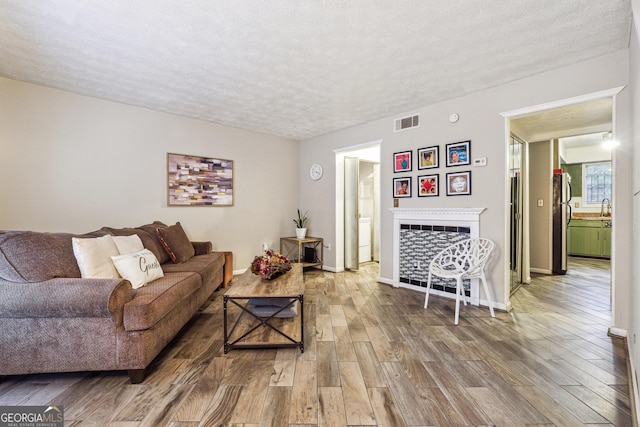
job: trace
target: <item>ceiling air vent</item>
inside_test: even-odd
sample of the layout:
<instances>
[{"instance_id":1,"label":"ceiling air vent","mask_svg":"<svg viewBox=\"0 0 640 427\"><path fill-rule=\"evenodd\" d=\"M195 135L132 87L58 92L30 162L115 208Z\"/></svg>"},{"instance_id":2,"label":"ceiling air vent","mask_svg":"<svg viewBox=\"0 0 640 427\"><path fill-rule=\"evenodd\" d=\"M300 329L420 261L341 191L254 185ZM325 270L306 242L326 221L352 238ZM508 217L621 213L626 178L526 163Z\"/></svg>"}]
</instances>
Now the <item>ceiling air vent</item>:
<instances>
[{"instance_id":1,"label":"ceiling air vent","mask_svg":"<svg viewBox=\"0 0 640 427\"><path fill-rule=\"evenodd\" d=\"M394 126L394 131L397 132L412 128L419 127L419 114L411 116L405 117L403 118L395 119Z\"/></svg>"}]
</instances>

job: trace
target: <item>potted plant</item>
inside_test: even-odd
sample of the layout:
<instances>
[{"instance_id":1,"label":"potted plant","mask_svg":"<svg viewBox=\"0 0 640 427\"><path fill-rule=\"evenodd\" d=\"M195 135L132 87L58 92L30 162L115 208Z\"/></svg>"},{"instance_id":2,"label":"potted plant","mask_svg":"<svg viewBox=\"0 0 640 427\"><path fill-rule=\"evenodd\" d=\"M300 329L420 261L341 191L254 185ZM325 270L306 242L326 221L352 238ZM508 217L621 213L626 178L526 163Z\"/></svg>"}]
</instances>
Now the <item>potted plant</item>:
<instances>
[{"instance_id":1,"label":"potted plant","mask_svg":"<svg viewBox=\"0 0 640 427\"><path fill-rule=\"evenodd\" d=\"M297 219L292 219L296 225L296 236L298 239L302 239L306 237L306 224L309 218L308 215L308 210L302 213L300 209L297 209Z\"/></svg>"}]
</instances>

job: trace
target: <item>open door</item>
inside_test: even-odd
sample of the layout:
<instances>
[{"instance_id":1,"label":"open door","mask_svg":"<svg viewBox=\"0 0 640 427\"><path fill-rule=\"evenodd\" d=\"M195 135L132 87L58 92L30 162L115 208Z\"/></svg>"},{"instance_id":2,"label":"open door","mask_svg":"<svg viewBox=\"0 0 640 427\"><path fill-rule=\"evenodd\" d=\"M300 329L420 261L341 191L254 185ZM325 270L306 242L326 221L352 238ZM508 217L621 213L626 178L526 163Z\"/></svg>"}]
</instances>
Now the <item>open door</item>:
<instances>
[{"instance_id":1,"label":"open door","mask_svg":"<svg viewBox=\"0 0 640 427\"><path fill-rule=\"evenodd\" d=\"M358 205L359 159L356 157L344 157L344 225L344 265L345 269L357 270L359 265L359 226Z\"/></svg>"},{"instance_id":2,"label":"open door","mask_svg":"<svg viewBox=\"0 0 640 427\"><path fill-rule=\"evenodd\" d=\"M511 295L520 287L523 282L523 195L524 147L524 143L520 140L511 136L509 150L510 198L510 292Z\"/></svg>"}]
</instances>

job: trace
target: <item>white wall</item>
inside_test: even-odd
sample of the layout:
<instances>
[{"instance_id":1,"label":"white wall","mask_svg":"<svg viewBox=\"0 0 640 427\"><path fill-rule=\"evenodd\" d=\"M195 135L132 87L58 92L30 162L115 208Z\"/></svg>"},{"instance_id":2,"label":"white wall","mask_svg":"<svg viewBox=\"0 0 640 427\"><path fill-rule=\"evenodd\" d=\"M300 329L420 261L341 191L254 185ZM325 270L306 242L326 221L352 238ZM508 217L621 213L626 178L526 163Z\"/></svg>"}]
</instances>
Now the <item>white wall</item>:
<instances>
[{"instance_id":1,"label":"white wall","mask_svg":"<svg viewBox=\"0 0 640 427\"><path fill-rule=\"evenodd\" d=\"M422 171L417 171L415 165L411 173L394 175L392 167L392 154L398 151L413 150L414 156L418 148L439 145L441 149L440 168L432 171L439 174L444 183L446 172L472 170L472 196L447 197L442 185L440 197L400 199L400 207L486 207L480 219L480 234L497 242L496 256L490 267L489 279L492 283L499 303L506 303L508 296L508 277L507 223L505 206L507 183L506 161L507 143L505 120L501 113L569 98L626 85L628 81L628 51L623 50L616 53L535 76L444 102L411 110L406 113L421 113L420 128L397 133L393 133L393 119L404 116L399 114L301 142L300 162L301 166L301 186L300 203L316 214L314 234L322 236L333 244L336 236L334 191L336 179L333 150L381 139L381 242L380 275L383 281L392 281L392 217L389 211L393 202L391 185L393 176L411 176L413 180ZM488 157L488 166L479 168L467 167L445 168L444 163L444 144L471 139L471 158ZM317 160L325 165L326 178L315 183L308 179L308 167ZM630 275L628 255L619 254L623 268L618 272L620 287L628 286ZM336 250L326 251L326 264L336 266ZM618 101L618 114L626 114L628 104L623 95ZM618 180L630 180L630 168L619 171ZM618 223L630 225L630 207L620 206L628 212ZM447 119L453 111L460 115L460 121L452 125ZM628 310L623 310L622 317L614 322L628 323Z\"/></svg>"},{"instance_id":2,"label":"white wall","mask_svg":"<svg viewBox=\"0 0 640 427\"><path fill-rule=\"evenodd\" d=\"M591 146L571 148L565 150L564 160L567 164L584 163L607 161L611 161L611 151L603 147L601 144L597 146Z\"/></svg>"},{"instance_id":3,"label":"white wall","mask_svg":"<svg viewBox=\"0 0 640 427\"><path fill-rule=\"evenodd\" d=\"M217 250L234 251L234 270L244 270L260 251L262 242L272 242L274 248L279 248L279 236L294 235L293 219L298 203L298 143L287 139L242 130L0 78L0 229L24 229L46 231L86 232L105 226L135 226L159 220L169 223L181 222L190 238L197 240L211 240ZM166 152L214 157L234 160L234 207L167 207Z\"/></svg>"}]
</instances>

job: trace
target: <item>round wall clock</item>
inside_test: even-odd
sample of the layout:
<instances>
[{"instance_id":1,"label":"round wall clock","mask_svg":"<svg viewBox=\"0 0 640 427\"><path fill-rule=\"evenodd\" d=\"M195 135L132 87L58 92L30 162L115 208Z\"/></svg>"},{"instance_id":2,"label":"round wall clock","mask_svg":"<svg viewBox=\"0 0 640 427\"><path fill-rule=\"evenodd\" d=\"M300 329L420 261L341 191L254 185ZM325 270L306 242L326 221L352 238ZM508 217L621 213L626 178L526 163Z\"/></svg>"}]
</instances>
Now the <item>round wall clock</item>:
<instances>
[{"instance_id":1,"label":"round wall clock","mask_svg":"<svg viewBox=\"0 0 640 427\"><path fill-rule=\"evenodd\" d=\"M311 179L316 180L318 180L322 178L323 172L323 168L321 164L317 163L314 163L310 168L309 172Z\"/></svg>"}]
</instances>

